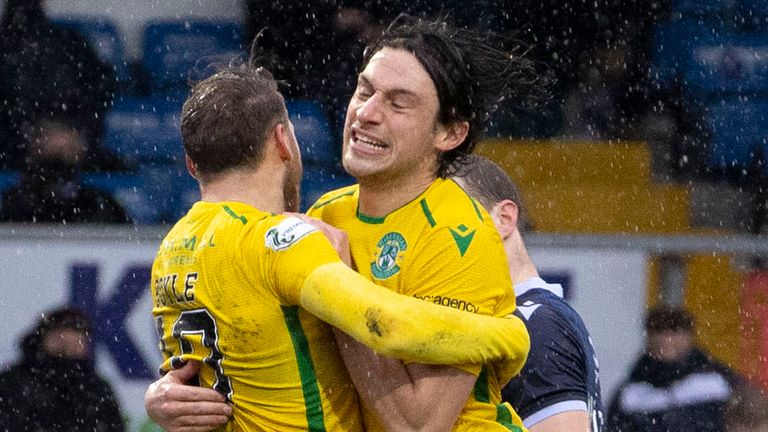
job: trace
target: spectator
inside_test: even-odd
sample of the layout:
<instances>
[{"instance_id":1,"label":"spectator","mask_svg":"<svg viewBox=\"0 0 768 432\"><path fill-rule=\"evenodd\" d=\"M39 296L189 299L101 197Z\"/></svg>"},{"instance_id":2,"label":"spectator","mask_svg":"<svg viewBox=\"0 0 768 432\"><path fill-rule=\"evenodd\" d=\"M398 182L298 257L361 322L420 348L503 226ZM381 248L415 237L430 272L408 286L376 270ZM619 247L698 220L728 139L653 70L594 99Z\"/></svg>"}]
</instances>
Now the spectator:
<instances>
[{"instance_id":1,"label":"spectator","mask_svg":"<svg viewBox=\"0 0 768 432\"><path fill-rule=\"evenodd\" d=\"M362 61L362 54L366 44L385 29L385 22L397 14L390 16L385 11L392 7L399 12L398 6L386 6L367 1L339 0L316 2L268 2L249 0L246 4L247 26L247 37L249 41L261 31L260 47L273 53L276 60L273 68L277 78L287 84L283 92L290 99L314 99L322 105L331 124L338 127L337 120L343 118L347 103L353 92L357 82L358 67ZM274 22L292 22L291 26L274 26ZM293 30L301 27L300 33Z\"/></svg>"},{"instance_id":2,"label":"spectator","mask_svg":"<svg viewBox=\"0 0 768 432\"><path fill-rule=\"evenodd\" d=\"M123 168L119 160L98 145L103 129L103 119L116 87L113 71L98 59L95 51L81 34L74 30L54 24L45 15L44 0L8 0L0 24L0 108L0 168L20 168L23 163L25 141L23 135L24 124L39 115L68 115L78 122L78 126L88 144L88 168L98 170Z\"/></svg>"},{"instance_id":3,"label":"spectator","mask_svg":"<svg viewBox=\"0 0 768 432\"><path fill-rule=\"evenodd\" d=\"M598 46L585 53L578 64L576 82L572 84L566 93L563 104L564 123L562 133L567 138L585 140L607 140L621 138L633 133L638 116L646 111L649 104L646 100L648 96L641 91L636 70L632 65L643 61L641 51L632 43L633 37L638 31L627 28L623 31L628 36L620 38L607 38L602 41L597 41Z\"/></svg>"},{"instance_id":4,"label":"spectator","mask_svg":"<svg viewBox=\"0 0 768 432\"><path fill-rule=\"evenodd\" d=\"M78 179L79 169L83 164L86 152L85 137L64 118L38 120L33 127L25 129L26 145L26 156L20 183L3 193L0 203L0 221L8 222L55 223L127 223L128 219L123 209L108 195L98 190L83 186Z\"/></svg>"},{"instance_id":5,"label":"spectator","mask_svg":"<svg viewBox=\"0 0 768 432\"><path fill-rule=\"evenodd\" d=\"M768 432L768 400L763 389L744 384L735 389L725 409L725 432Z\"/></svg>"},{"instance_id":6,"label":"spectator","mask_svg":"<svg viewBox=\"0 0 768 432\"><path fill-rule=\"evenodd\" d=\"M645 326L647 334L645 352L635 364L628 380L619 388L609 409L608 430L612 432L718 432L723 430L723 412L732 388L740 380L733 371L713 359L695 345L693 318L683 309L664 306L652 309L647 316Z\"/></svg>"},{"instance_id":7,"label":"spectator","mask_svg":"<svg viewBox=\"0 0 768 432\"><path fill-rule=\"evenodd\" d=\"M611 87L613 81L609 80L606 73L609 66L599 60L604 57L612 62L615 51L608 49L596 51L595 55L590 55L581 62L579 69L579 80L571 90L567 92L563 104L563 112L564 122L561 134L566 139L591 141L611 139L616 137L617 126L620 120L620 112Z\"/></svg>"},{"instance_id":8,"label":"spectator","mask_svg":"<svg viewBox=\"0 0 768 432\"><path fill-rule=\"evenodd\" d=\"M91 353L90 324L85 314L76 309L62 308L44 314L33 331L21 340L22 361L0 374L0 431L18 431L119 432L125 430L119 408L111 388L93 369Z\"/></svg>"}]
</instances>

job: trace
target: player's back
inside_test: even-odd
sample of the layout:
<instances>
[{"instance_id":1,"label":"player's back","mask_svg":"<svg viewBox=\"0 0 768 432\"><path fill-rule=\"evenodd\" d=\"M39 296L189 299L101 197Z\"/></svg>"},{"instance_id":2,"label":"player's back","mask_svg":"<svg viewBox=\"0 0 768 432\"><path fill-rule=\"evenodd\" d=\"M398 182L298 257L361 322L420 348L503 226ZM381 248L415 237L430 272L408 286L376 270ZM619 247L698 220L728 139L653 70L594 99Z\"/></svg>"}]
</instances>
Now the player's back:
<instances>
[{"instance_id":1,"label":"player's back","mask_svg":"<svg viewBox=\"0 0 768 432\"><path fill-rule=\"evenodd\" d=\"M160 247L152 271L153 310L166 359L164 366L179 367L182 357L201 360L206 366L201 369L201 384L212 387L226 395L234 404L234 418L223 429L235 431L362 430L357 397L346 371L329 327L297 306L297 298L282 288L304 269L338 258L330 256L332 250L320 233L309 234L292 218L272 215L238 202L216 203L199 202L171 230Z\"/></svg>"}]
</instances>

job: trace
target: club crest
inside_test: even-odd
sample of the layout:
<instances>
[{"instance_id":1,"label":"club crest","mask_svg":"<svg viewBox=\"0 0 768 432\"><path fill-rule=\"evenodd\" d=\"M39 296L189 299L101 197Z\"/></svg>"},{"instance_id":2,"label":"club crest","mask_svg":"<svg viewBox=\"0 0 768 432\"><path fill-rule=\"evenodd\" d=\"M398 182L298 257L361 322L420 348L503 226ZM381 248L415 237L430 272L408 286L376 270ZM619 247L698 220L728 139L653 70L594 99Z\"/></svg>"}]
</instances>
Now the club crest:
<instances>
[{"instance_id":1,"label":"club crest","mask_svg":"<svg viewBox=\"0 0 768 432\"><path fill-rule=\"evenodd\" d=\"M402 257L402 253L407 249L407 245L405 239L400 233L394 232L389 232L377 243L378 250L375 261L371 263L371 273L377 279L386 279L398 273L400 269L398 262Z\"/></svg>"}]
</instances>

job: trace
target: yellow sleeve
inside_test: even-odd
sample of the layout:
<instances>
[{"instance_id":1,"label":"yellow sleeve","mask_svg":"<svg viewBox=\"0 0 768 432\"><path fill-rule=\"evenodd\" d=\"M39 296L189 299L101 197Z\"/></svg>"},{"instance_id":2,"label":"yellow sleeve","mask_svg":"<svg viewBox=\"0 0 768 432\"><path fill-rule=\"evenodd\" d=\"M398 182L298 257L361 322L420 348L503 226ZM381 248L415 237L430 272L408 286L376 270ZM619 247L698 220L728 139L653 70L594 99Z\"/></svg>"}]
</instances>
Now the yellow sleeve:
<instances>
[{"instance_id":1,"label":"yellow sleeve","mask_svg":"<svg viewBox=\"0 0 768 432\"><path fill-rule=\"evenodd\" d=\"M508 365L506 372L509 376L518 373L525 361L530 345L528 334L522 321L513 314L502 319L470 313L443 307L398 294L374 284L341 263L329 263L316 268L306 279L301 290L300 305L321 319L340 329L362 343L385 355L419 363L438 364L485 363L495 361L501 361Z\"/></svg>"},{"instance_id":2,"label":"yellow sleeve","mask_svg":"<svg viewBox=\"0 0 768 432\"><path fill-rule=\"evenodd\" d=\"M326 237L313 226L295 217L287 217L267 230L262 245L266 250L268 264L265 270L267 279L272 281L274 291L283 304L290 305L298 305L301 288L306 278L315 268L326 263L337 262L341 263L339 256Z\"/></svg>"}]
</instances>

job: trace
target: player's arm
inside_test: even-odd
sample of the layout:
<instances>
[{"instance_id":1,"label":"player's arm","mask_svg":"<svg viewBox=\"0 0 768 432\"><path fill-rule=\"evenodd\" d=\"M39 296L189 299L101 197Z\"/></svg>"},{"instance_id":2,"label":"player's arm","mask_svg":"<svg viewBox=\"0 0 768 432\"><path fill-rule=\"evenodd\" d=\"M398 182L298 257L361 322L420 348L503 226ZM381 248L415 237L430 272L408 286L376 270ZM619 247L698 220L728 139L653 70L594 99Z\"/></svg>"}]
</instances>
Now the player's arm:
<instances>
[{"instance_id":1,"label":"player's arm","mask_svg":"<svg viewBox=\"0 0 768 432\"><path fill-rule=\"evenodd\" d=\"M477 377L469 372L449 366L438 366L415 363L405 364L399 360L382 356L351 338L339 330L334 330L346 366L361 398L377 415L378 420L390 431L443 431L450 430L456 421L470 394Z\"/></svg>"},{"instance_id":2,"label":"player's arm","mask_svg":"<svg viewBox=\"0 0 768 432\"><path fill-rule=\"evenodd\" d=\"M301 220L321 230L325 237L310 239L296 243L294 252L298 257L308 253L321 254L325 250L332 250L334 259L305 271L299 293L298 303L309 312L383 355L420 363L433 364L456 364L500 362L507 379L522 369L530 344L527 331L523 322L512 314L504 318L495 318L447 308L395 293L375 284L343 264L328 243L329 238L335 249L345 255L346 234L320 221L302 216ZM286 280L296 280L296 276L286 276ZM293 271L303 272L292 263ZM276 269L277 274L286 274Z\"/></svg>"},{"instance_id":3,"label":"player's arm","mask_svg":"<svg viewBox=\"0 0 768 432\"><path fill-rule=\"evenodd\" d=\"M528 334L522 321L512 314L503 319L479 315L444 307L394 293L369 281L340 262L320 265L307 276L301 289L299 304L308 311L324 321L340 329L365 345L386 356L427 364L460 364L469 363L480 364L499 360L509 362L510 373L514 374L522 368L529 348Z\"/></svg>"},{"instance_id":4,"label":"player's arm","mask_svg":"<svg viewBox=\"0 0 768 432\"><path fill-rule=\"evenodd\" d=\"M567 411L549 417L533 425L528 427L530 432L590 432L590 423L587 411Z\"/></svg>"},{"instance_id":5,"label":"player's arm","mask_svg":"<svg viewBox=\"0 0 768 432\"><path fill-rule=\"evenodd\" d=\"M375 411L387 430L399 431L404 430L437 431L450 430L456 421L477 379L477 375L456 367L430 365L418 358L407 364L399 360L379 355L372 350L352 340L338 330L336 335L346 365L357 389L365 403ZM459 277L455 274L441 276L452 281L443 280L427 271L416 271L425 275L414 279L414 283L421 283L451 286L445 291L433 286L425 287L425 291L440 294L451 292L457 285L470 290L482 290L487 287L478 282L489 275L476 267L476 261L480 256L468 257L459 264L459 259L454 260L455 244L442 242L444 249L435 252L440 259L449 259L456 263L456 272L466 272L468 276ZM440 333L445 331L438 325L433 327L431 321L422 322L413 321L419 325L418 330L432 341L440 341ZM437 308L435 320L445 319L455 321L450 315L467 313L441 306ZM473 349L473 340L456 340L453 350ZM468 363L479 365L487 361L454 358L455 361L446 361L441 364L457 364ZM509 275L505 272L498 272L498 288L509 283ZM528 345L528 335L509 333L522 344ZM417 300L417 305L435 307L430 303ZM472 318L490 319L481 315L469 314ZM504 269L505 261L500 256L499 268ZM482 335L485 329L479 328L474 336ZM481 294L472 299L481 299L486 294ZM429 245L436 245L440 243L430 241ZM404 297L411 301L416 300L412 297Z\"/></svg>"},{"instance_id":6,"label":"player's arm","mask_svg":"<svg viewBox=\"0 0 768 432\"><path fill-rule=\"evenodd\" d=\"M375 411L388 430L395 431L447 431L453 426L472 389L476 376L462 370L447 366L426 365L421 363L456 363L469 361L461 358L465 350L473 351L472 332L483 333L482 329L465 328L468 333L457 332L455 338L441 338L441 333L452 331L451 327L461 321L443 321L446 308L396 294L372 284L367 290L382 291L382 299L369 298L371 305L352 303L365 307L360 312L342 313L342 317L366 316L368 330L373 329L381 336L393 336L394 342L403 343L401 348L392 346L384 339L368 338L372 333L363 329L363 333L354 336L385 355L411 359L420 363L404 364L401 360L379 355L372 349L359 343L343 332L353 334L355 319L349 322L353 327L335 322L336 334L346 366L355 385L364 401ZM388 314L385 306L398 304L385 298L391 296L393 300L409 299L412 314L403 314L408 308L395 307ZM371 310L380 317L405 318L404 323L378 324L384 322L379 319L372 320ZM438 351L444 342L447 351L441 355ZM469 317L482 317L463 312L454 311ZM341 311L349 307L340 302ZM420 306L430 306L423 311L419 313ZM435 348L434 357L427 354ZM395 329L403 325L402 330ZM434 311L437 315L429 315Z\"/></svg>"}]
</instances>

